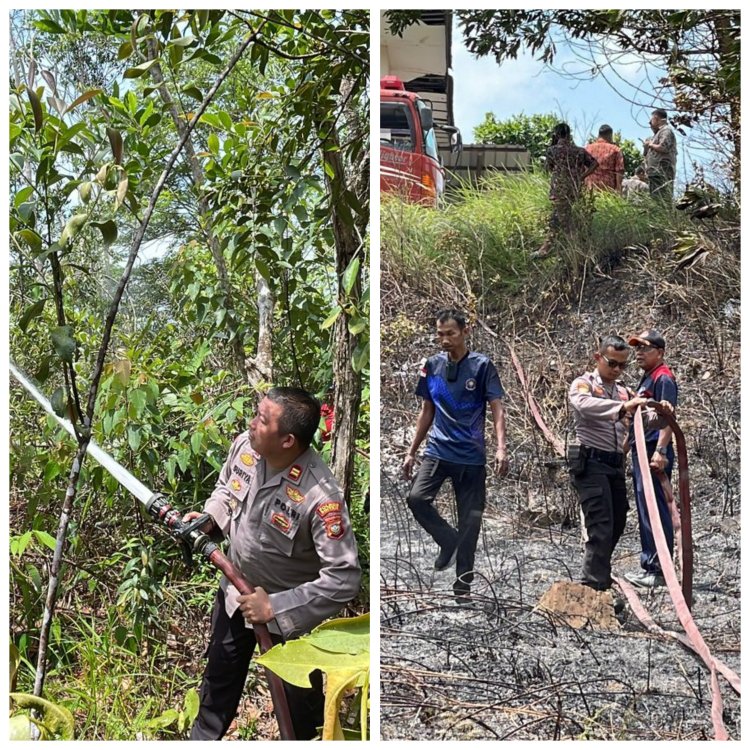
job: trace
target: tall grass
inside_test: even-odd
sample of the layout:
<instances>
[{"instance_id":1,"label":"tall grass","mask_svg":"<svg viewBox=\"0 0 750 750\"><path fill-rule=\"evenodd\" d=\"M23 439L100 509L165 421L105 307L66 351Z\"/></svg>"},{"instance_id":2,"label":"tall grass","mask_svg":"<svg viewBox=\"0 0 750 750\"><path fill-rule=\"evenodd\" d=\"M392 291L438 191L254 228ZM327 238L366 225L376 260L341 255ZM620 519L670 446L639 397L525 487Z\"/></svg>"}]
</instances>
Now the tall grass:
<instances>
[{"instance_id":1,"label":"tall grass","mask_svg":"<svg viewBox=\"0 0 750 750\"><path fill-rule=\"evenodd\" d=\"M652 244L679 230L688 221L682 214L646 196L636 204L611 193L599 192L582 202L581 230L567 238L561 238L550 260L536 261L530 257L547 236L551 205L548 197L549 181L545 174L529 172L520 174L496 174L483 180L478 187L463 185L454 193L452 202L438 210L407 204L396 198L384 196L381 209L381 255L383 266L397 277L419 277L435 272L464 274L469 279L478 281L482 291L514 292L532 272L538 273L540 262L561 276L578 275L587 263L598 263L634 245Z\"/></svg>"},{"instance_id":2,"label":"tall grass","mask_svg":"<svg viewBox=\"0 0 750 750\"><path fill-rule=\"evenodd\" d=\"M177 637L168 636L167 627L137 642L134 648L132 638L124 638L118 633L126 621L111 605L85 615L69 610L58 612L50 650L50 667L45 685L46 698L69 709L74 716L76 739L88 740L180 739L185 737L185 730L179 731L175 723L159 722L166 711L180 711L188 691L198 688L203 662L203 642L195 643L188 629L176 628ZM177 610L184 620L191 596L207 612L207 585L197 589L184 585L172 592L171 611ZM24 658L18 674L18 690L28 692L33 690L34 668L29 658ZM215 589L215 582L211 583L211 594Z\"/></svg>"}]
</instances>

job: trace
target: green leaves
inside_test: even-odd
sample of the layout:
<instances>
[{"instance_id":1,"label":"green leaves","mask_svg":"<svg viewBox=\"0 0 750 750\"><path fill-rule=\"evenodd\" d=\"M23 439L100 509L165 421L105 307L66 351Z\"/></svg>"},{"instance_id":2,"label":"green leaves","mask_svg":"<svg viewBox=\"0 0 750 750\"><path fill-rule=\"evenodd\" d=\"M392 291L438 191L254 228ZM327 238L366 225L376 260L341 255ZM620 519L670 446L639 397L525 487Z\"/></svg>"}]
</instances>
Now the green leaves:
<instances>
[{"instance_id":1,"label":"green leaves","mask_svg":"<svg viewBox=\"0 0 750 750\"><path fill-rule=\"evenodd\" d=\"M301 638L276 646L256 659L258 663L274 672L287 682L302 687L311 687L309 673L318 669L326 673L326 691L322 740L340 740L344 738L339 718L340 705L345 691L360 687L361 717L367 717L367 695L369 687L369 613L355 618L340 618L325 623ZM361 739L366 740L366 721L362 721Z\"/></svg>"},{"instance_id":2,"label":"green leaves","mask_svg":"<svg viewBox=\"0 0 750 750\"><path fill-rule=\"evenodd\" d=\"M66 418L67 404L64 388L58 387L53 393L50 399L50 403L54 413L59 417Z\"/></svg>"},{"instance_id":3,"label":"green leaves","mask_svg":"<svg viewBox=\"0 0 750 750\"><path fill-rule=\"evenodd\" d=\"M118 234L117 224L111 219L101 222L91 222L91 226L96 227L101 232L105 247L110 245L116 241Z\"/></svg>"},{"instance_id":4,"label":"green leaves","mask_svg":"<svg viewBox=\"0 0 750 750\"><path fill-rule=\"evenodd\" d=\"M59 241L59 244L63 247L67 246L70 241L82 230L88 220L88 214L77 214L69 219L64 228Z\"/></svg>"},{"instance_id":5,"label":"green leaves","mask_svg":"<svg viewBox=\"0 0 750 750\"><path fill-rule=\"evenodd\" d=\"M126 69L122 76L126 79L131 79L138 78L144 75L158 62L158 59L154 59L138 65L134 67Z\"/></svg>"},{"instance_id":6,"label":"green leaves","mask_svg":"<svg viewBox=\"0 0 750 750\"><path fill-rule=\"evenodd\" d=\"M63 740L74 740L74 718L68 709L41 698L23 693L10 693L10 700L17 707L14 711L12 733L16 735L13 739L31 739L30 727L32 722L41 730L41 739L46 740L58 739ZM37 719L30 719L28 715L18 713L18 708L28 711L34 710L41 718Z\"/></svg>"},{"instance_id":7,"label":"green leaves","mask_svg":"<svg viewBox=\"0 0 750 750\"><path fill-rule=\"evenodd\" d=\"M19 327L25 334L31 321L42 314L47 299L45 298L34 303L26 310L19 321Z\"/></svg>"},{"instance_id":8,"label":"green leaves","mask_svg":"<svg viewBox=\"0 0 750 750\"><path fill-rule=\"evenodd\" d=\"M37 133L42 129L43 123L43 113L41 104L38 96L34 90L30 88L27 88L27 93L33 114L35 129Z\"/></svg>"},{"instance_id":9,"label":"green leaves","mask_svg":"<svg viewBox=\"0 0 750 750\"><path fill-rule=\"evenodd\" d=\"M359 257L356 256L352 258L344 272L342 278L342 286L346 294L350 295L359 275L360 262Z\"/></svg>"},{"instance_id":10,"label":"green leaves","mask_svg":"<svg viewBox=\"0 0 750 750\"><path fill-rule=\"evenodd\" d=\"M72 364L76 348L76 343L73 337L73 330L71 326L63 326L52 329L50 335L54 351L62 361L67 363Z\"/></svg>"}]
</instances>

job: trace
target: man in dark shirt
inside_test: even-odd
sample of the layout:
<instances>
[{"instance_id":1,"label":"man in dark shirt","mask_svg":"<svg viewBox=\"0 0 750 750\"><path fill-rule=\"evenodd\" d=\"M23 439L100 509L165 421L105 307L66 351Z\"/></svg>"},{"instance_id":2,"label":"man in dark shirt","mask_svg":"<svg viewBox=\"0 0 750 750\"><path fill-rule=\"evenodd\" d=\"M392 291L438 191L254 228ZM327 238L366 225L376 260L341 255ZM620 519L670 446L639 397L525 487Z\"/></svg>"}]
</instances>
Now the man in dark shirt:
<instances>
[{"instance_id":1,"label":"man in dark shirt","mask_svg":"<svg viewBox=\"0 0 750 750\"><path fill-rule=\"evenodd\" d=\"M551 254L554 241L562 234L570 235L574 227L574 207L580 196L584 180L597 169L598 164L596 159L584 149L575 145L572 140L570 128L566 123L560 123L553 129L552 144L546 153L546 169L551 174L550 187L550 198L553 206L548 237L540 248L531 257L542 258Z\"/></svg>"},{"instance_id":2,"label":"man in dark shirt","mask_svg":"<svg viewBox=\"0 0 750 750\"><path fill-rule=\"evenodd\" d=\"M475 552L486 498L486 457L484 437L486 406L489 402L497 439L496 468L498 475L503 476L508 470L505 441L504 393L495 366L485 355L469 351L467 344L468 328L464 314L448 308L436 315L437 337L443 351L424 361L420 371L416 392L423 400L416 427L416 432L403 466L403 477L411 479L418 448L427 436L428 440L420 467L409 494L408 503L416 519L440 546L440 552L435 562L435 570L445 570L456 561L456 578L453 588L459 602L468 597L473 576ZM442 485L447 479L451 480L455 492L458 515L458 529L454 529L435 509L434 502Z\"/></svg>"},{"instance_id":3,"label":"man in dark shirt","mask_svg":"<svg viewBox=\"0 0 750 750\"><path fill-rule=\"evenodd\" d=\"M637 395L648 400L668 401L674 408L677 404L678 390L674 376L664 361L665 342L661 333L653 328L630 337L628 343L635 348L637 363L644 373L637 389ZM636 454L634 433L631 428L629 439L633 457L632 471L642 550L640 557L642 570L634 574L626 574L626 578L635 585L646 588L665 585L646 503L643 475ZM661 471L671 480L674 457L671 428L666 426L661 429L652 429L646 432L645 439L659 515L669 550L672 555L674 539L673 523L670 508L659 478Z\"/></svg>"}]
</instances>

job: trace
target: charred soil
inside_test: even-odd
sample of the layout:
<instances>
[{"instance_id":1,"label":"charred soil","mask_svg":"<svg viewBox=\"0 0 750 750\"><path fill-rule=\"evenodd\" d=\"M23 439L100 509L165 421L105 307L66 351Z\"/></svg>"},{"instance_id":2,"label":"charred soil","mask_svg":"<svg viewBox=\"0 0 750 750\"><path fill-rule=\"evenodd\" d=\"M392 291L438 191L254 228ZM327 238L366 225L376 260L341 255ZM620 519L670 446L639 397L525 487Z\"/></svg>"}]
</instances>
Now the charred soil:
<instances>
[{"instance_id":1,"label":"charred soil","mask_svg":"<svg viewBox=\"0 0 750 750\"><path fill-rule=\"evenodd\" d=\"M673 640L647 631L627 605L615 629L575 628L535 607L554 583L578 578L583 548L577 503L563 464L535 424L508 354L514 348L547 425L564 442L568 433L567 389L571 380L589 367L597 336L659 327L667 338L666 358L681 387L677 416L688 446L695 560L693 615L713 655L738 672L740 665L740 629L739 242L721 242L696 268L680 269L667 247L634 247L600 265L588 264L583 278L567 280L549 273L550 261L511 298L478 294L479 280L455 269L442 275L406 276L385 259L381 284L381 734L384 739L706 739L713 736L708 672L699 660ZM432 564L438 550L413 519L405 502L409 484L398 477L412 435L419 403L413 394L420 359L436 351L431 334L434 312L449 305L465 309L475 318L470 348L489 354L498 367L505 390L511 473L506 479L488 479L488 496L470 605L457 603L452 594L452 571L436 573ZM615 575L637 570L640 545L631 486L628 525L612 560ZM666 589L660 588L640 596L654 620L667 631L682 631ZM731 738L740 738L740 699L720 677L725 726ZM445 490L437 500L442 514L456 520L452 494ZM634 364L623 377L628 385L637 386L639 375ZM488 455L494 454L488 419Z\"/></svg>"}]
</instances>

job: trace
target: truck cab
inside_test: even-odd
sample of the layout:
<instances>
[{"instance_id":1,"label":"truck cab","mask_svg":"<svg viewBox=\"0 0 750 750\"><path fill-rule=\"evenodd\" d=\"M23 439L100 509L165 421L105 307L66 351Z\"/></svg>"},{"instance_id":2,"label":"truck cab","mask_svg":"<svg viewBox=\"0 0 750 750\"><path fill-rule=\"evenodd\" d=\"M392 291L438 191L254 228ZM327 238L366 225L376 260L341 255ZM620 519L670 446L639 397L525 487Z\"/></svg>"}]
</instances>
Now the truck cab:
<instances>
[{"instance_id":1,"label":"truck cab","mask_svg":"<svg viewBox=\"0 0 750 750\"><path fill-rule=\"evenodd\" d=\"M380 168L381 192L398 194L406 201L436 207L445 187L445 171L439 154L435 130L438 126L451 134L451 151L460 150L461 141L459 129L446 125L440 126L435 123L430 103L413 92L406 91L403 83L397 76L386 76L381 80L380 93L380 143L381 147Z\"/></svg>"}]
</instances>

